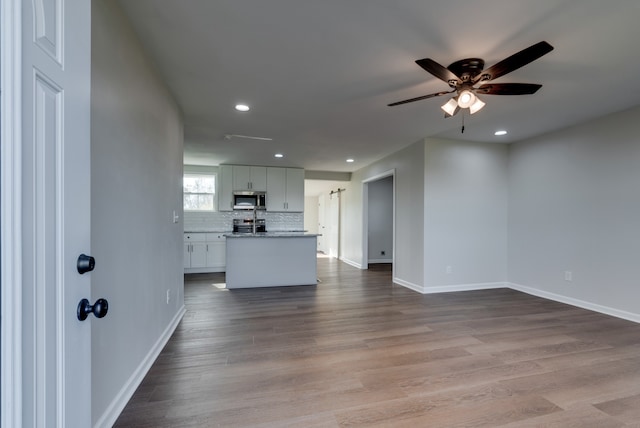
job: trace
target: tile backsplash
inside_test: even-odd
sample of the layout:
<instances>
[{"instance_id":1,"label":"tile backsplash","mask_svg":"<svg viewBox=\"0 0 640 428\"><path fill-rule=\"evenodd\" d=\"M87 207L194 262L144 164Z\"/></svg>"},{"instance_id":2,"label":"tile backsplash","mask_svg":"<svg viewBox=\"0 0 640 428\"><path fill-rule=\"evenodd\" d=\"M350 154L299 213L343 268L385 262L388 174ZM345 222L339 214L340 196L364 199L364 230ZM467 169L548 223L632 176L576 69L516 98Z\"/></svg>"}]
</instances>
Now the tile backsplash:
<instances>
[{"instance_id":1,"label":"tile backsplash","mask_svg":"<svg viewBox=\"0 0 640 428\"><path fill-rule=\"evenodd\" d=\"M252 216L252 212L236 211L226 211L224 212L184 212L184 230L189 232L208 231L231 231L233 226L233 218L243 218ZM304 226L304 217L302 212L291 213L259 211L258 218L264 218L266 222L266 227L268 232L285 231L296 231L303 230Z\"/></svg>"}]
</instances>

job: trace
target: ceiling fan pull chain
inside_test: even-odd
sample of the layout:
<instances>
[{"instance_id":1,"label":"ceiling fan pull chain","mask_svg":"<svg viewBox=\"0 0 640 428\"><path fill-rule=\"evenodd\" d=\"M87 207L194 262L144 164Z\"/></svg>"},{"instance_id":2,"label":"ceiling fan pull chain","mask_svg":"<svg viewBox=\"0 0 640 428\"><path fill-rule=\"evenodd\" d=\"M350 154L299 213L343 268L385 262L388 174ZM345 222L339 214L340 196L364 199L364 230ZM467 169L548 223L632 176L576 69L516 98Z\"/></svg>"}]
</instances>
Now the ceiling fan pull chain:
<instances>
[{"instance_id":1,"label":"ceiling fan pull chain","mask_svg":"<svg viewBox=\"0 0 640 428\"><path fill-rule=\"evenodd\" d=\"M462 114L462 120L461 133L464 133L465 128L464 121L465 116L465 112L463 109Z\"/></svg>"}]
</instances>

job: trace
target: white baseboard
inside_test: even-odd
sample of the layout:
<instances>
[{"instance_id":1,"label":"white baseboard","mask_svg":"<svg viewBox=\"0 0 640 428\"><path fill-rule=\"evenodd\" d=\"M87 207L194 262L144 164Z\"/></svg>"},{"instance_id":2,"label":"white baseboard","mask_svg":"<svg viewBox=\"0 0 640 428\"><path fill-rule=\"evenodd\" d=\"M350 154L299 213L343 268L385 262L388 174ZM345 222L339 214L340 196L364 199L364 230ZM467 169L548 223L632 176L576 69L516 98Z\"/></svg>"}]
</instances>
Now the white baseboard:
<instances>
[{"instance_id":1,"label":"white baseboard","mask_svg":"<svg viewBox=\"0 0 640 428\"><path fill-rule=\"evenodd\" d=\"M163 333L159 338L135 371L119 392L100 418L97 421L93 428L112 427L130 399L146 375L164 347L169 340L179 323L186 312L184 304L176 314Z\"/></svg>"},{"instance_id":2,"label":"white baseboard","mask_svg":"<svg viewBox=\"0 0 640 428\"><path fill-rule=\"evenodd\" d=\"M443 293L450 292L468 291L504 288L508 287L507 283L503 282L493 282L489 283L478 283L464 284L448 285L423 287L422 293L425 294Z\"/></svg>"},{"instance_id":3,"label":"white baseboard","mask_svg":"<svg viewBox=\"0 0 640 428\"><path fill-rule=\"evenodd\" d=\"M392 263L393 260L390 258L386 258L382 259L369 259L368 262L369 264L388 263Z\"/></svg>"},{"instance_id":4,"label":"white baseboard","mask_svg":"<svg viewBox=\"0 0 640 428\"><path fill-rule=\"evenodd\" d=\"M401 278L394 277L392 281L394 283L422 294L424 294L423 287L419 285L400 279Z\"/></svg>"},{"instance_id":5,"label":"white baseboard","mask_svg":"<svg viewBox=\"0 0 640 428\"><path fill-rule=\"evenodd\" d=\"M350 265L359 269L363 269L363 268L362 264L356 262L342 257L340 257L339 260L344 262L345 263Z\"/></svg>"},{"instance_id":6,"label":"white baseboard","mask_svg":"<svg viewBox=\"0 0 640 428\"><path fill-rule=\"evenodd\" d=\"M211 268L212 267L206 267L204 268L184 268L184 274L199 273L209 273L220 272L224 272L226 271L226 267Z\"/></svg>"},{"instance_id":7,"label":"white baseboard","mask_svg":"<svg viewBox=\"0 0 640 428\"><path fill-rule=\"evenodd\" d=\"M451 292L467 291L491 289L504 288L508 288L508 284L504 282L480 283L434 286L426 287L403 280L396 277L397 278L393 278L393 282L397 284L405 287L422 294L431 294Z\"/></svg>"},{"instance_id":8,"label":"white baseboard","mask_svg":"<svg viewBox=\"0 0 640 428\"><path fill-rule=\"evenodd\" d=\"M640 314L628 312L605 306L565 296L514 283L507 283L508 287L514 290L520 291L528 294L563 303L608 315L634 322L640 323Z\"/></svg>"}]
</instances>

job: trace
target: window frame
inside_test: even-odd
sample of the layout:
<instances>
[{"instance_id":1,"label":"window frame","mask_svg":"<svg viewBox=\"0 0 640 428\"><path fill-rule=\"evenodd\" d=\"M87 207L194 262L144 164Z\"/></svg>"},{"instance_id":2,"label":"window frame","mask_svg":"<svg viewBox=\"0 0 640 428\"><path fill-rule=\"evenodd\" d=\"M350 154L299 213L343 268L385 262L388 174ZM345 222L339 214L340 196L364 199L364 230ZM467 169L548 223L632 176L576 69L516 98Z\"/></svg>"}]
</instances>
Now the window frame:
<instances>
[{"instance_id":1,"label":"window frame","mask_svg":"<svg viewBox=\"0 0 640 428\"><path fill-rule=\"evenodd\" d=\"M200 213L210 213L218 211L218 194L217 190L218 184L218 174L210 172L199 172L183 171L183 184L182 188L183 192L183 212ZM186 177L200 177L213 178L213 193L205 192L204 193L200 192L185 192L184 182ZM213 200L212 203L212 209L188 209L185 207L184 200L184 195L212 195Z\"/></svg>"}]
</instances>

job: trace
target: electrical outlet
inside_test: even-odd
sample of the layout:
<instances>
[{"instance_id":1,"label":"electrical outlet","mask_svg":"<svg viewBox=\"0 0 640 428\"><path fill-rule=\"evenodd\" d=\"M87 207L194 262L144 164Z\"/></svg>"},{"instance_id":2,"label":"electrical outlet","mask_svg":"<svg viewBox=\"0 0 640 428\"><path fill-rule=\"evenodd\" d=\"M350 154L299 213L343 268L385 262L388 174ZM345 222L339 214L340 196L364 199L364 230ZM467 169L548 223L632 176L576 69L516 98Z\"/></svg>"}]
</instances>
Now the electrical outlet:
<instances>
[{"instance_id":1,"label":"electrical outlet","mask_svg":"<svg viewBox=\"0 0 640 428\"><path fill-rule=\"evenodd\" d=\"M175 210L173 212L173 224L178 223L179 217L179 216Z\"/></svg>"},{"instance_id":2,"label":"electrical outlet","mask_svg":"<svg viewBox=\"0 0 640 428\"><path fill-rule=\"evenodd\" d=\"M381 251L380 254L384 256L386 253L385 251Z\"/></svg>"},{"instance_id":3,"label":"electrical outlet","mask_svg":"<svg viewBox=\"0 0 640 428\"><path fill-rule=\"evenodd\" d=\"M448 265L447 267L446 265L446 274L452 274L452 266Z\"/></svg>"},{"instance_id":4,"label":"electrical outlet","mask_svg":"<svg viewBox=\"0 0 640 428\"><path fill-rule=\"evenodd\" d=\"M167 289L166 292L166 303L169 304L170 300L170 289Z\"/></svg>"},{"instance_id":5,"label":"electrical outlet","mask_svg":"<svg viewBox=\"0 0 640 428\"><path fill-rule=\"evenodd\" d=\"M565 271L564 273L564 277L565 281L571 282L572 280L572 271Z\"/></svg>"}]
</instances>

